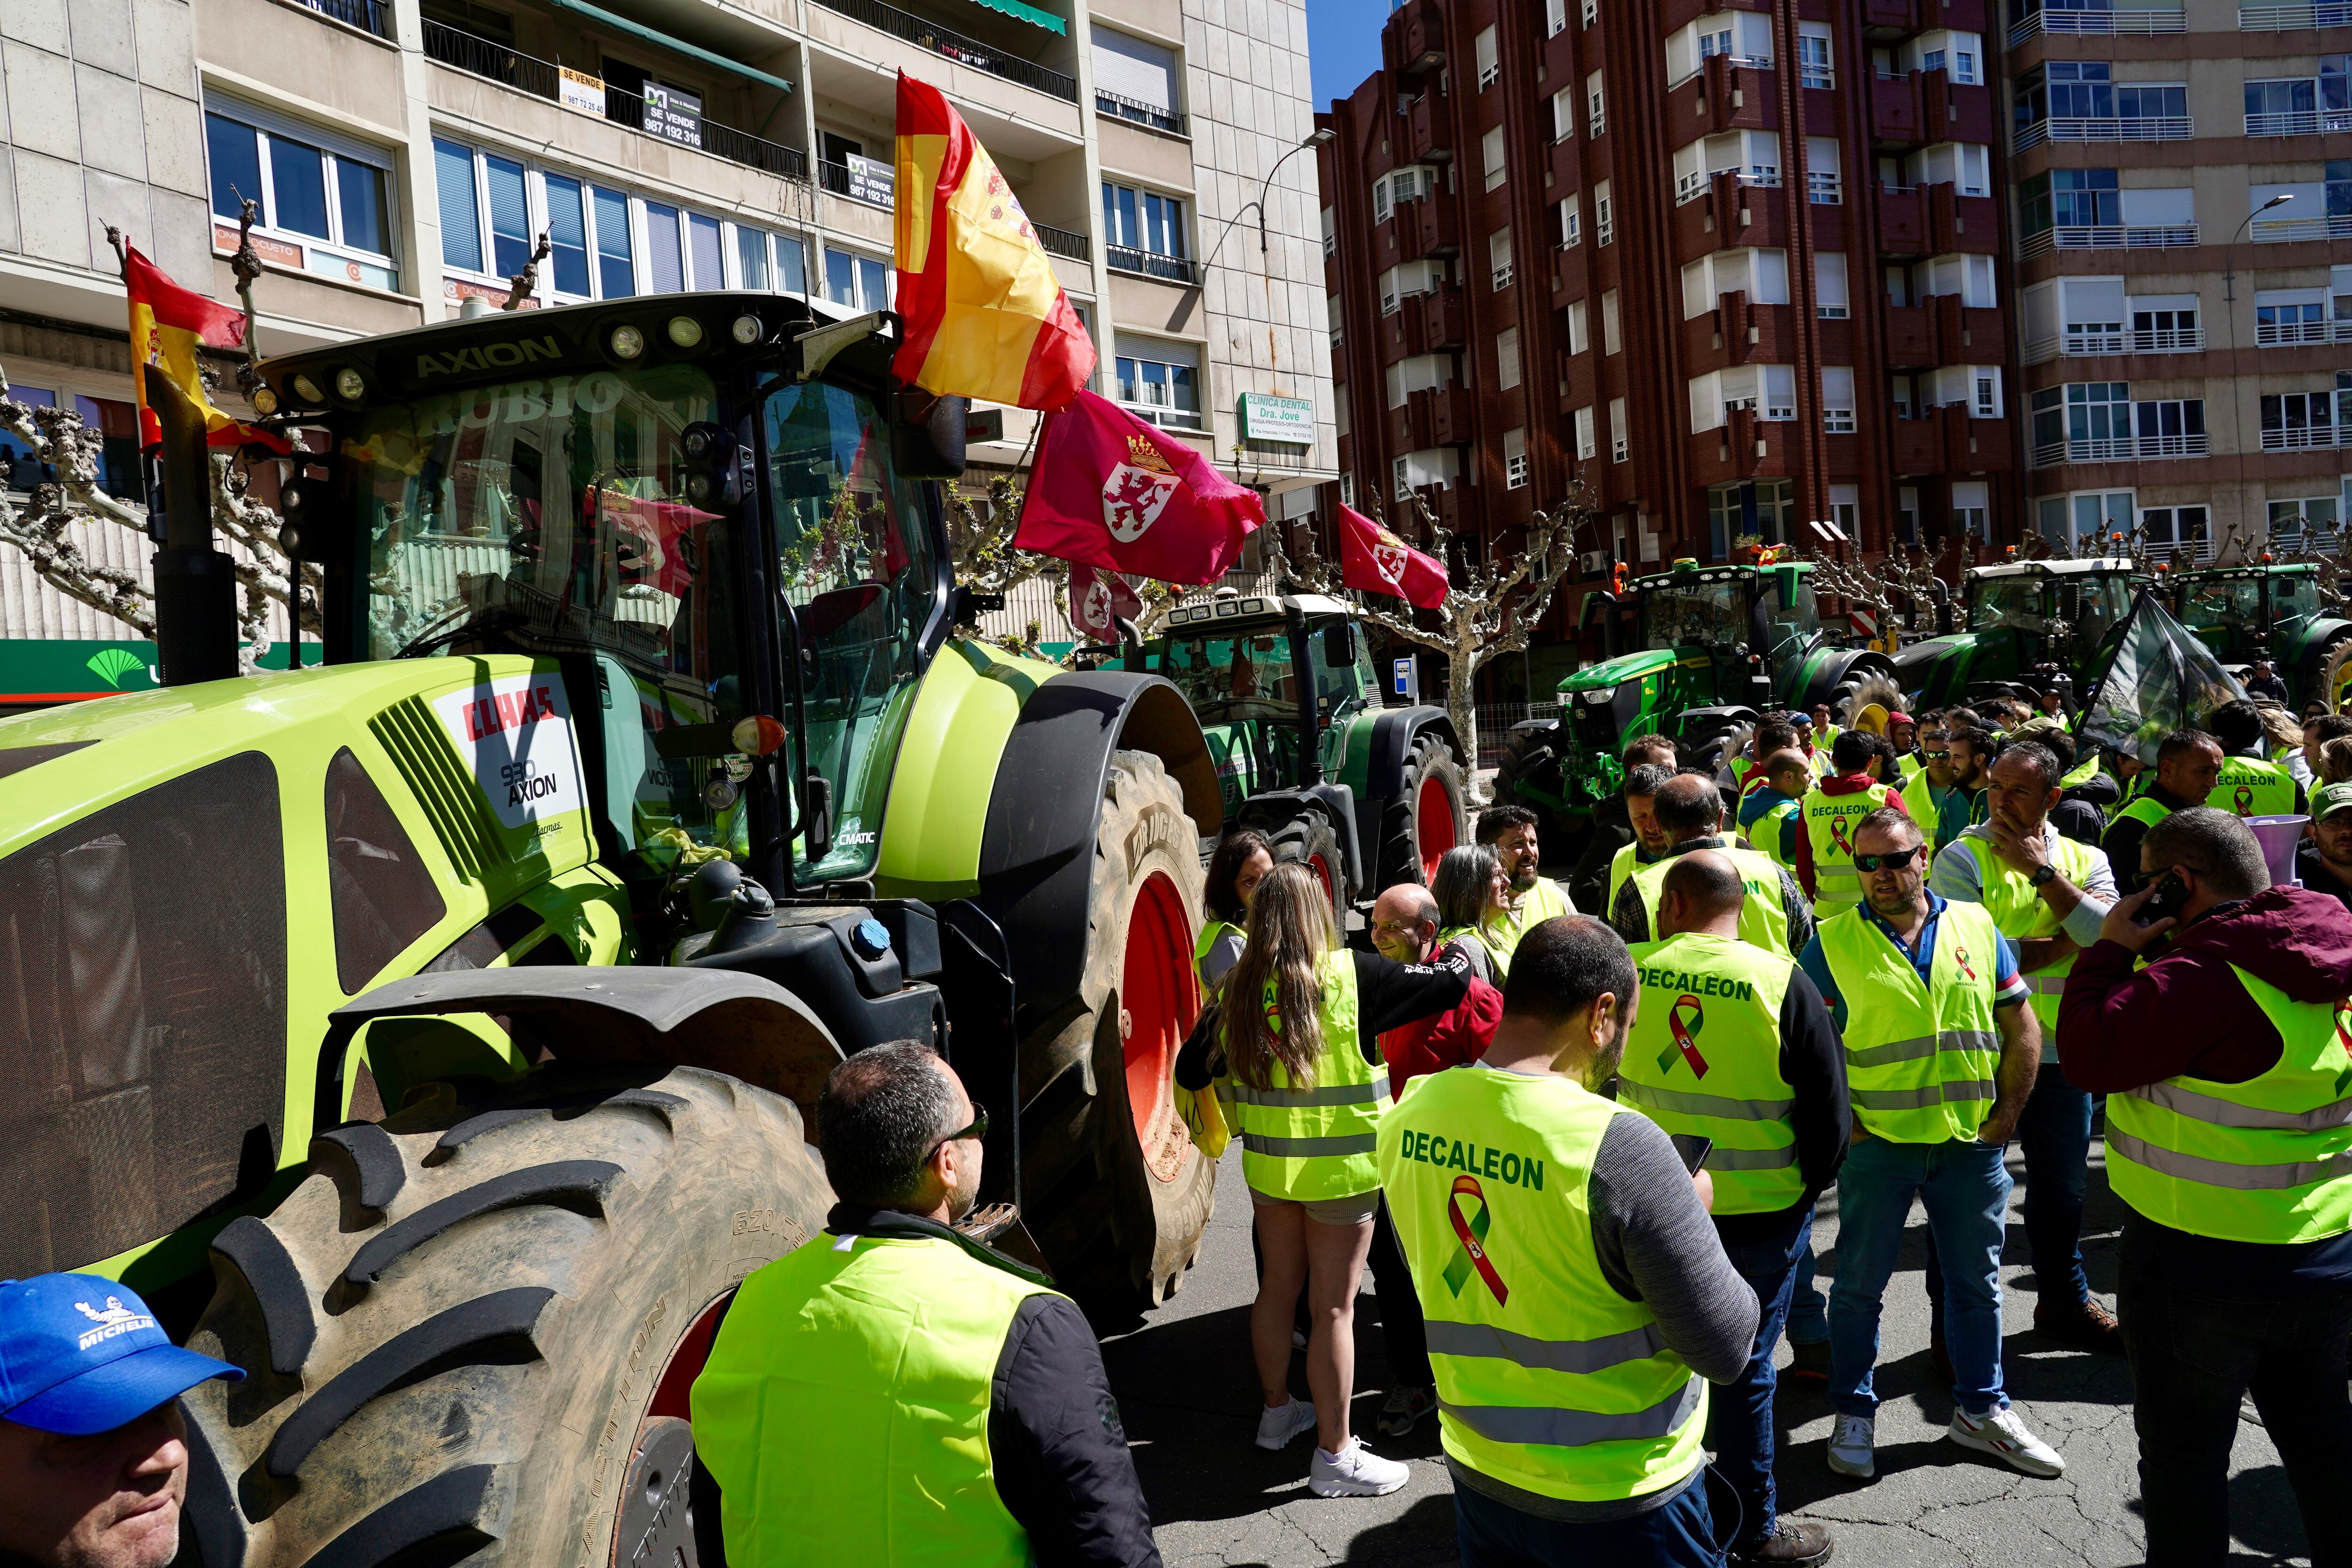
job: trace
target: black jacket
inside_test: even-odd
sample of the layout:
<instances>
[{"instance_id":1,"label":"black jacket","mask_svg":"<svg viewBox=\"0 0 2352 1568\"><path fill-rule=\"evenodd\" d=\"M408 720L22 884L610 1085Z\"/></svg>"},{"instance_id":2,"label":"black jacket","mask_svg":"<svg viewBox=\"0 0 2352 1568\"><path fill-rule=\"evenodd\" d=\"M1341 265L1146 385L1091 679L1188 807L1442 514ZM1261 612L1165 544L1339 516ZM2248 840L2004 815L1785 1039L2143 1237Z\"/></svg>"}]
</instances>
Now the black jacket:
<instances>
[{"instance_id":1,"label":"black jacket","mask_svg":"<svg viewBox=\"0 0 2352 1568\"><path fill-rule=\"evenodd\" d=\"M1029 1298L1018 1308L993 1370L988 1436L997 1490L1007 1510L1027 1532L1034 1561L1043 1568L1160 1568L1151 1522L1093 1331L1076 1305L1064 1296L1047 1294ZM948 1238L985 1261L1027 1278L1039 1278L1021 1265L932 1221L909 1215L843 1204L828 1215L827 1234ZM692 1490L694 1531L702 1568L726 1568L719 1486L698 1463Z\"/></svg>"}]
</instances>

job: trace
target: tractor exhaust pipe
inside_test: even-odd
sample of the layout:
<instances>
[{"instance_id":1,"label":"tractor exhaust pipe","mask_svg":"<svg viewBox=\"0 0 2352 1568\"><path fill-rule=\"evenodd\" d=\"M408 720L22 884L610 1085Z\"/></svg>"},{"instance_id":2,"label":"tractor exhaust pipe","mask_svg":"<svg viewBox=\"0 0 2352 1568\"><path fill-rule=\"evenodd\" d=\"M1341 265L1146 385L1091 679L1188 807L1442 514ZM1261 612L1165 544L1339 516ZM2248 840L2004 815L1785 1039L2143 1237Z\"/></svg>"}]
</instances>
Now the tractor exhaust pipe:
<instances>
[{"instance_id":1,"label":"tractor exhaust pipe","mask_svg":"<svg viewBox=\"0 0 2352 1568\"><path fill-rule=\"evenodd\" d=\"M152 556L155 605L155 633L161 684L172 686L233 678L238 673L235 562L213 545L209 501L210 478L205 425L196 406L168 377L157 374L145 377L147 396L161 427L160 484L151 486L149 532L163 545Z\"/></svg>"}]
</instances>

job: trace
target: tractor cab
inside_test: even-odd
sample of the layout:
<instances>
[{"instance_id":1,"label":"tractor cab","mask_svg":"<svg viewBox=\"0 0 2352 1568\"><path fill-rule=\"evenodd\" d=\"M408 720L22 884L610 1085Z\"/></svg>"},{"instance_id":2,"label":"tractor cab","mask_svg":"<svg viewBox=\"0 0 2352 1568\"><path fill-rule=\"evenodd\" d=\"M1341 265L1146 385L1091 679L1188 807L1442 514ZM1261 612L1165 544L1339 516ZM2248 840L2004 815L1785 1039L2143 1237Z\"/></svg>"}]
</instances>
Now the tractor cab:
<instances>
[{"instance_id":1,"label":"tractor cab","mask_svg":"<svg viewBox=\"0 0 2352 1568\"><path fill-rule=\"evenodd\" d=\"M1895 656L1902 685L1927 707L1938 707L1980 696L2028 697L2053 688L2084 690L2130 610L2134 584L2130 560L2104 558L2016 561L1969 569L1966 575L1967 631L1912 644Z\"/></svg>"},{"instance_id":2,"label":"tractor cab","mask_svg":"<svg viewBox=\"0 0 2352 1568\"><path fill-rule=\"evenodd\" d=\"M2288 681L2298 703L2332 699L2341 683L2329 674L2336 655L2352 637L2352 624L2323 612L2318 565L2313 563L2265 563L2173 573L2165 579L2174 613L2233 674L2242 674L2255 661L2269 658Z\"/></svg>"}]
</instances>

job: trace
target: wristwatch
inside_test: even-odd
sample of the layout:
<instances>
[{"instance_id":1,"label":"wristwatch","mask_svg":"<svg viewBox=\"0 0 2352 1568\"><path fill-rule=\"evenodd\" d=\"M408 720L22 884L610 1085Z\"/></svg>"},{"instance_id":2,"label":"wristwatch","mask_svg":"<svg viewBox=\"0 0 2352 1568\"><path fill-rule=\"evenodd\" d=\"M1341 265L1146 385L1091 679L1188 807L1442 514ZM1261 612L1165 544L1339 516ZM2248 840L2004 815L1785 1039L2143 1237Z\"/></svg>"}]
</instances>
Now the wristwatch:
<instances>
[{"instance_id":1,"label":"wristwatch","mask_svg":"<svg viewBox=\"0 0 2352 1568\"><path fill-rule=\"evenodd\" d=\"M2053 864L2045 863L2034 870L2029 877L2029 885L2037 889L2041 889L2057 877L2058 871Z\"/></svg>"}]
</instances>

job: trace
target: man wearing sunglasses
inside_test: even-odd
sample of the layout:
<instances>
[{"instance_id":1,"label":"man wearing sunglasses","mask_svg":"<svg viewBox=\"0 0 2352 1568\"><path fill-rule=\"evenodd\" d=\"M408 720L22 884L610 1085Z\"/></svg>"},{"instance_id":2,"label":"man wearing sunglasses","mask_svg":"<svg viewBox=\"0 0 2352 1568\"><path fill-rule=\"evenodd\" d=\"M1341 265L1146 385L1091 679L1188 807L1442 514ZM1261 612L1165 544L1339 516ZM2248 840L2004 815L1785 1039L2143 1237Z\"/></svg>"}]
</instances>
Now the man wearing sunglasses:
<instances>
[{"instance_id":1,"label":"man wearing sunglasses","mask_svg":"<svg viewBox=\"0 0 2352 1568\"><path fill-rule=\"evenodd\" d=\"M1833 1471L1867 1479L1874 1474L1875 1363L1883 1293L1894 1271L1915 1197L1925 1205L1931 1237L1946 1268L1954 1412L1948 1436L2032 1476L2058 1476L2064 1462L2010 1409L2002 1381L2000 1262L2011 1181L2001 1158L2039 1068L2040 1032L2013 951L1983 905L1948 902L1927 888L1926 847L1917 825L1898 810L1880 810L1863 819L1853 836L1864 902L1822 921L1801 961L1843 1034L1857 1134L1839 1177L1838 1269L1829 1308L1832 1361L1829 1391L1837 1416L1827 1456Z\"/></svg>"},{"instance_id":2,"label":"man wearing sunglasses","mask_svg":"<svg viewBox=\"0 0 2352 1568\"><path fill-rule=\"evenodd\" d=\"M1929 837L1931 850L1938 854L1967 825L1969 803L1965 792L1958 788L1949 742L1942 730L1931 730L1922 733L1918 754L1924 765L1904 784L1901 793L1905 808Z\"/></svg>"},{"instance_id":3,"label":"man wearing sunglasses","mask_svg":"<svg viewBox=\"0 0 2352 1568\"><path fill-rule=\"evenodd\" d=\"M817 1109L827 1176L839 1198L823 1234L748 1277L730 1306L690 1401L699 1468L694 1487L695 1533L703 1563L761 1568L786 1563L1070 1564L1159 1568L1151 1525L1093 1332L1076 1307L1038 1274L953 1229L978 1195L988 1118L945 1062L921 1044L902 1040L860 1051L833 1070Z\"/></svg>"},{"instance_id":4,"label":"man wearing sunglasses","mask_svg":"<svg viewBox=\"0 0 2352 1568\"><path fill-rule=\"evenodd\" d=\"M2079 1250L2092 1117L2091 1097L2070 1081L2060 1066L2059 1001L2078 953L2097 941L2101 923L2118 895L2104 855L2058 832L2050 814L2062 797L2062 761L2038 740L2008 745L1990 770L1988 823L1969 827L1935 860L1929 888L1948 901L1983 905L2005 937L2016 942L2043 1045L2038 1073L2017 1128L2028 1184L2023 1219L2040 1294L2033 1320L2038 1332L2084 1348L2120 1351L2114 1317L2090 1294ZM1928 1281L1931 1300L1940 1298L1941 1279L1931 1266Z\"/></svg>"}]
</instances>

